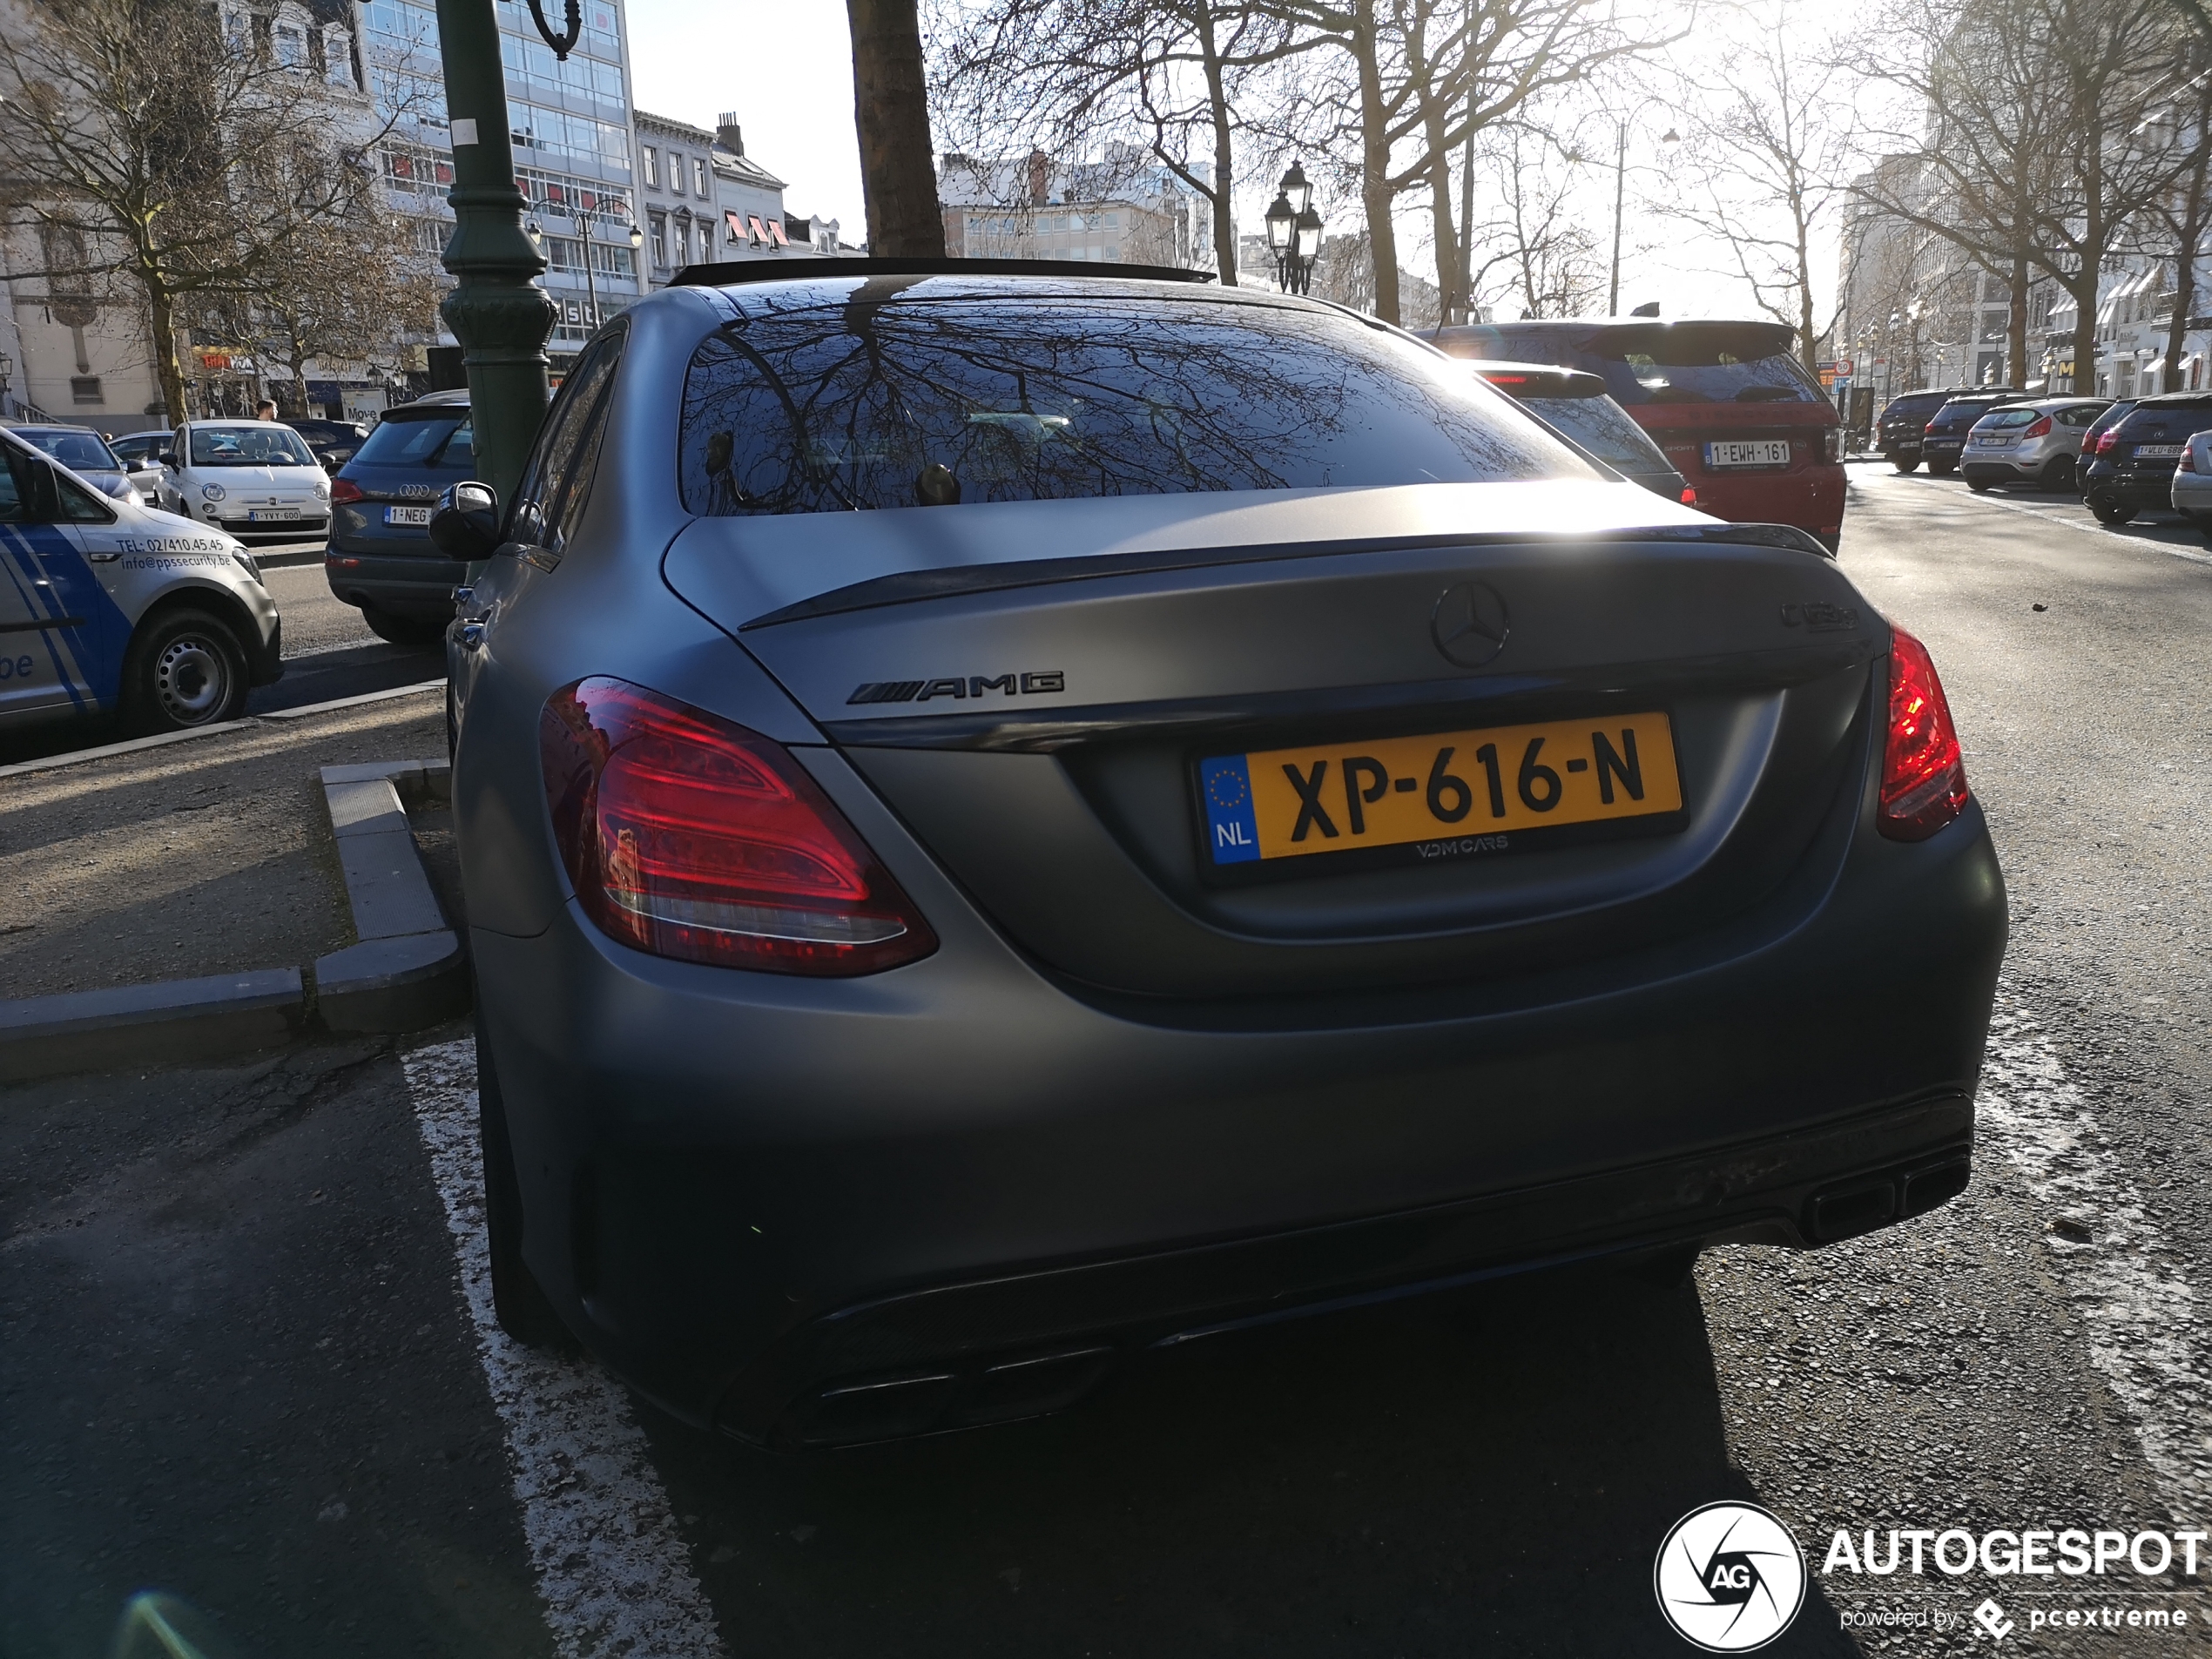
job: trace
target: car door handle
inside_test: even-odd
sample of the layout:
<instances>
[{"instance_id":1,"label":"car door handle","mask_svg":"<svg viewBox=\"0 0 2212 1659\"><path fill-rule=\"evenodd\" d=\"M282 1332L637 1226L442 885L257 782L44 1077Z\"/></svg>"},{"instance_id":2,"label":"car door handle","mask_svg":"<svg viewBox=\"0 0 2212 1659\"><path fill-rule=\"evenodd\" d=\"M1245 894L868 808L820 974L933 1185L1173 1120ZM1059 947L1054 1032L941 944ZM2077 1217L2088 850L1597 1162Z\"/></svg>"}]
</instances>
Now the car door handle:
<instances>
[{"instance_id":1,"label":"car door handle","mask_svg":"<svg viewBox=\"0 0 2212 1659\"><path fill-rule=\"evenodd\" d=\"M459 642L463 648L475 649L482 646L486 632L485 624L479 621L463 622L459 633Z\"/></svg>"}]
</instances>

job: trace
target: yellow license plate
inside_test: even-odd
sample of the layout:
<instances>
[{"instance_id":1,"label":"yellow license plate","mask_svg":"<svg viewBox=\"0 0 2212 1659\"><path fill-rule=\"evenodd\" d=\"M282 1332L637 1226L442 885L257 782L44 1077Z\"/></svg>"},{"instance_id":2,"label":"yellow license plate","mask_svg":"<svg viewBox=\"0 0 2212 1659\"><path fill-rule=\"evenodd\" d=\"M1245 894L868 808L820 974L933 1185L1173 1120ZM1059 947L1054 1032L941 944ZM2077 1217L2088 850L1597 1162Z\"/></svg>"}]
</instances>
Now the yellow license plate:
<instances>
[{"instance_id":1,"label":"yellow license plate","mask_svg":"<svg viewBox=\"0 0 2212 1659\"><path fill-rule=\"evenodd\" d=\"M1213 861L1227 865L1366 848L1451 843L1449 850L1502 851L1525 832L1680 813L1683 800L1670 721L1662 711L1218 756L1198 763L1198 785Z\"/></svg>"}]
</instances>

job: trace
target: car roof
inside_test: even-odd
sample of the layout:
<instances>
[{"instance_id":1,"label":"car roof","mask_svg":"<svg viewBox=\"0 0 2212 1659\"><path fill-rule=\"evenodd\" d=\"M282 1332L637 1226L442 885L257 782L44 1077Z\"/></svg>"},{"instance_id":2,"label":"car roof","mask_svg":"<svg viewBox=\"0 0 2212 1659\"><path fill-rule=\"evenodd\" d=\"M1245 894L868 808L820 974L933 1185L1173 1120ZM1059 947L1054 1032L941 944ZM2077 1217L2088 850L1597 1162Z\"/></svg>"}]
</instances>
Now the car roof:
<instances>
[{"instance_id":1,"label":"car roof","mask_svg":"<svg viewBox=\"0 0 2212 1659\"><path fill-rule=\"evenodd\" d=\"M429 393L403 404L394 406L383 412L388 415L404 409L428 407L467 407L472 393L467 388L451 388Z\"/></svg>"}]
</instances>

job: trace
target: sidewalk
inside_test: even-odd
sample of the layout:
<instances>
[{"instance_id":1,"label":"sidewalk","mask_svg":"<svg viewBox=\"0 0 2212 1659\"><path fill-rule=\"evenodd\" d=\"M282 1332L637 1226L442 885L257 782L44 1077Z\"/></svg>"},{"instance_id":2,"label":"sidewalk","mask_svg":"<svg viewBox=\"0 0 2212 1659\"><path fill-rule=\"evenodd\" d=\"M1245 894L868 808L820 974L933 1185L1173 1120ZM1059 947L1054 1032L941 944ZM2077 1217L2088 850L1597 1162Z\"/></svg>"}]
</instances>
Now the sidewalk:
<instances>
[{"instance_id":1,"label":"sidewalk","mask_svg":"<svg viewBox=\"0 0 2212 1659\"><path fill-rule=\"evenodd\" d=\"M354 931L319 774L320 767L443 753L443 710L435 696L407 697L75 764L0 781L0 1000L300 965L354 943Z\"/></svg>"}]
</instances>

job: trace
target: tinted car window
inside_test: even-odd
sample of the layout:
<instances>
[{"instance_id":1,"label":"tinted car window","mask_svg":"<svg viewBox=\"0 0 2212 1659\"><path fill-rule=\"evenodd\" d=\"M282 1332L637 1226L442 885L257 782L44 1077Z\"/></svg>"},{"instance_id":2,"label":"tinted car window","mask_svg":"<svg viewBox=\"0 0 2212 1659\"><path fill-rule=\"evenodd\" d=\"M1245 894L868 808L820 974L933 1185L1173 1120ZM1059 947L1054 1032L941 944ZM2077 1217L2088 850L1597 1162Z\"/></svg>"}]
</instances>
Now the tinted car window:
<instances>
[{"instance_id":1,"label":"tinted car window","mask_svg":"<svg viewBox=\"0 0 2212 1659\"><path fill-rule=\"evenodd\" d=\"M15 454L6 448L0 448L0 523L20 523L24 513L21 488L17 478L17 469L20 463Z\"/></svg>"},{"instance_id":2,"label":"tinted car window","mask_svg":"<svg viewBox=\"0 0 2212 1659\"><path fill-rule=\"evenodd\" d=\"M1979 424L1991 430L2000 430L2027 426L2040 417L2037 410L2028 408L1993 410Z\"/></svg>"},{"instance_id":3,"label":"tinted car window","mask_svg":"<svg viewBox=\"0 0 2212 1659\"><path fill-rule=\"evenodd\" d=\"M64 466L75 470L114 471L122 469L122 465L98 435L89 431L28 431L22 435L32 444Z\"/></svg>"},{"instance_id":4,"label":"tinted car window","mask_svg":"<svg viewBox=\"0 0 2212 1659\"><path fill-rule=\"evenodd\" d=\"M198 467L244 466L312 466L316 464L300 435L285 427L194 427L190 433L190 464Z\"/></svg>"},{"instance_id":5,"label":"tinted car window","mask_svg":"<svg viewBox=\"0 0 2212 1659\"><path fill-rule=\"evenodd\" d=\"M474 452L469 442L469 412L465 408L445 410L428 418L386 418L374 429L353 458L364 465L395 466L470 466Z\"/></svg>"},{"instance_id":6,"label":"tinted car window","mask_svg":"<svg viewBox=\"0 0 2212 1659\"><path fill-rule=\"evenodd\" d=\"M1924 421L1951 399L1947 393L1904 395L1897 397L1885 408L1881 418L1885 421L1916 416Z\"/></svg>"},{"instance_id":7,"label":"tinted car window","mask_svg":"<svg viewBox=\"0 0 2212 1659\"><path fill-rule=\"evenodd\" d=\"M1633 418L1608 397L1522 399L1524 407L1610 465L1627 473L1671 470L1671 463Z\"/></svg>"},{"instance_id":8,"label":"tinted car window","mask_svg":"<svg viewBox=\"0 0 2212 1659\"><path fill-rule=\"evenodd\" d=\"M957 488L937 497L967 502L1587 475L1587 467L1491 390L1414 347L1344 317L1261 305L909 298L759 315L727 326L697 349L687 375L678 446L684 505L703 515L777 514L914 506L925 469L948 469Z\"/></svg>"},{"instance_id":9,"label":"tinted car window","mask_svg":"<svg viewBox=\"0 0 2212 1659\"><path fill-rule=\"evenodd\" d=\"M1944 404L1930 424L1946 428L1956 425L1972 425L2004 400L1994 398L1961 400L1954 399Z\"/></svg>"},{"instance_id":10,"label":"tinted car window","mask_svg":"<svg viewBox=\"0 0 2212 1659\"><path fill-rule=\"evenodd\" d=\"M2125 442L2181 442L2198 432L2212 428L2212 403L2178 405L2146 402L2139 405L2120 423L2119 439Z\"/></svg>"},{"instance_id":11,"label":"tinted car window","mask_svg":"<svg viewBox=\"0 0 2212 1659\"><path fill-rule=\"evenodd\" d=\"M588 496L590 477L596 464L608 394L625 336L620 330L592 341L564 381L549 412L518 488L512 533L516 538L559 550Z\"/></svg>"}]
</instances>

